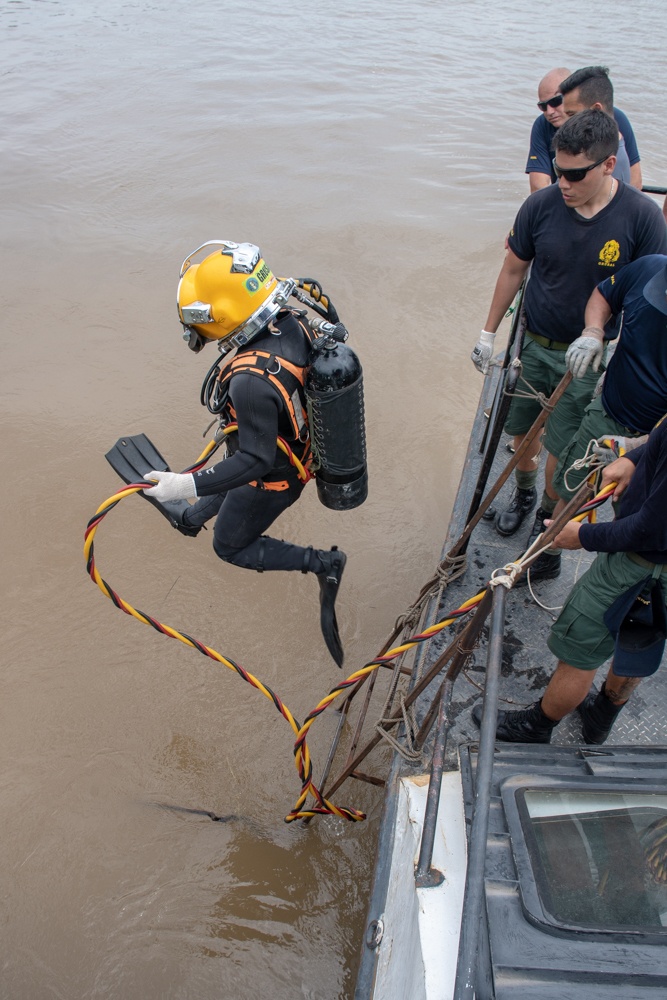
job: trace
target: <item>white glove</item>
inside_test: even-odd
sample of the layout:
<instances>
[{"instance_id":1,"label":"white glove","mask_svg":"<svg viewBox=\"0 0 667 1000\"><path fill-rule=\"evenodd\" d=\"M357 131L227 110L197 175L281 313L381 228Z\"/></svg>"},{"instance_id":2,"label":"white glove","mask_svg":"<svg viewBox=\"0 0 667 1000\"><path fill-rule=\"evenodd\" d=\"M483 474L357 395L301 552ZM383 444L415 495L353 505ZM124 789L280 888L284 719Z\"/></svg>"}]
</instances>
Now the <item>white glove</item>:
<instances>
[{"instance_id":1,"label":"white glove","mask_svg":"<svg viewBox=\"0 0 667 1000\"><path fill-rule=\"evenodd\" d=\"M600 459L603 464L608 464L614 461L623 455L628 450L626 437L614 435L606 435L599 438L593 448L593 453Z\"/></svg>"},{"instance_id":2,"label":"white glove","mask_svg":"<svg viewBox=\"0 0 667 1000\"><path fill-rule=\"evenodd\" d=\"M495 338L495 334L482 329L478 342L471 354L471 359L475 367L484 375L488 374L489 369L493 353L493 346Z\"/></svg>"},{"instance_id":3,"label":"white glove","mask_svg":"<svg viewBox=\"0 0 667 1000\"><path fill-rule=\"evenodd\" d=\"M591 362L593 370L597 372L604 353L604 341L591 334L595 331L604 334L601 329L593 327L586 327L581 335L568 347L565 357L565 361L574 378L583 378ZM590 331L590 335L586 334Z\"/></svg>"},{"instance_id":4,"label":"white glove","mask_svg":"<svg viewBox=\"0 0 667 1000\"><path fill-rule=\"evenodd\" d=\"M143 491L159 502L172 501L197 497L193 474L184 474L162 471L152 471L142 478L157 484L152 488L146 487Z\"/></svg>"}]
</instances>

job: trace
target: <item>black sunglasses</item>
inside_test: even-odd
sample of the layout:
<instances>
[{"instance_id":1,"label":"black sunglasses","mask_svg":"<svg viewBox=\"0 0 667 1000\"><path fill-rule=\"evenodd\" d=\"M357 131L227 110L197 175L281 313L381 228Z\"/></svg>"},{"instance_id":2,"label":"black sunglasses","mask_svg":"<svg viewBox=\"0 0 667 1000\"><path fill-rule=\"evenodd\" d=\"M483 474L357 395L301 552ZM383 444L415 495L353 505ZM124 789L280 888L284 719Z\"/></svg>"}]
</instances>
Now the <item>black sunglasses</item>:
<instances>
[{"instance_id":1,"label":"black sunglasses","mask_svg":"<svg viewBox=\"0 0 667 1000\"><path fill-rule=\"evenodd\" d=\"M548 107L555 108L561 106L563 102L563 94L559 94L546 101L538 101L537 105L541 112L545 112Z\"/></svg>"},{"instance_id":2,"label":"black sunglasses","mask_svg":"<svg viewBox=\"0 0 667 1000\"><path fill-rule=\"evenodd\" d=\"M557 178L563 177L568 183L574 183L582 181L588 172L603 163L608 159L610 154L607 154L593 164L583 168L563 169L558 166L554 157L552 161L552 165Z\"/></svg>"}]
</instances>

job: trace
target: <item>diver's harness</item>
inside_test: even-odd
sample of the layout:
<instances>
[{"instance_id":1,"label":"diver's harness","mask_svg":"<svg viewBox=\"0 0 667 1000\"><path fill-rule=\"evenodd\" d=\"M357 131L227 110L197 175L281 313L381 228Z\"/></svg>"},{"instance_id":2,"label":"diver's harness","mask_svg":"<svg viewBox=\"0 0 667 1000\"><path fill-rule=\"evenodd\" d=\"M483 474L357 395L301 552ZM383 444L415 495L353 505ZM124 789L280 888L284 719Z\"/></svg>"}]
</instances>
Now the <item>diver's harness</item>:
<instances>
[{"instance_id":1,"label":"diver's harness","mask_svg":"<svg viewBox=\"0 0 667 1000\"><path fill-rule=\"evenodd\" d=\"M278 394L291 427L291 434L286 440L291 446L290 450L299 460L306 471L307 477L303 482L308 482L313 476L311 469L311 451L304 384L309 365L299 366L277 354L249 349L238 353L217 375L220 395L225 401L220 424L225 427L236 421L236 413L229 399L229 384L234 375L242 373L252 374L268 381ZM260 480L251 481L248 485L271 491L283 491L289 489L290 481L273 479L269 473ZM313 344L314 334L301 315L296 315L297 321L309 344ZM288 459L295 468L292 456L288 454Z\"/></svg>"}]
</instances>

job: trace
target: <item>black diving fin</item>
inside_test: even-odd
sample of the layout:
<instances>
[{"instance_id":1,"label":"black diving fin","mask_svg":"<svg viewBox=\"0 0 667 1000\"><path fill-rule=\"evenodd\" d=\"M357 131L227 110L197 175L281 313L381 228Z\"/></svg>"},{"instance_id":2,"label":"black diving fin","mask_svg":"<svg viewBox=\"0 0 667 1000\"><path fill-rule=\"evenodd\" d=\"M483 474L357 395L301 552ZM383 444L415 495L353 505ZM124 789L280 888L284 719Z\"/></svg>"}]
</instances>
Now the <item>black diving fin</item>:
<instances>
[{"instance_id":1,"label":"black diving fin","mask_svg":"<svg viewBox=\"0 0 667 1000\"><path fill-rule=\"evenodd\" d=\"M120 438L113 447L106 453L105 457L114 470L125 483L130 484L144 483L144 476L152 471L171 471L169 465L145 434ZM194 537L201 531L200 527L192 527L183 523L183 513L190 506L186 500L160 502L143 491L140 495L155 507L178 530L185 535Z\"/></svg>"},{"instance_id":2,"label":"black diving fin","mask_svg":"<svg viewBox=\"0 0 667 1000\"><path fill-rule=\"evenodd\" d=\"M329 552L324 551L319 553L325 567L325 571L317 574L320 591L320 621L322 634L327 648L337 665L342 669L344 654L335 611L335 603L347 558L345 554L334 546Z\"/></svg>"}]
</instances>

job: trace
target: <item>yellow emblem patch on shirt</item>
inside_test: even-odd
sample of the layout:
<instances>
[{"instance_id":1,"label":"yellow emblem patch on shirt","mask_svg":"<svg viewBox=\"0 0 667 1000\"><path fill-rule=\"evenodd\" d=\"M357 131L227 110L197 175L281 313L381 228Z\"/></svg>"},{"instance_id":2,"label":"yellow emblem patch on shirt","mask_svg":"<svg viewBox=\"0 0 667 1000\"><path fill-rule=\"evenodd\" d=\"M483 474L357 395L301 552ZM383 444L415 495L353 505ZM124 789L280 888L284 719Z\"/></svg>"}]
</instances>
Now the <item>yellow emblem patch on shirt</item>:
<instances>
[{"instance_id":1,"label":"yellow emblem patch on shirt","mask_svg":"<svg viewBox=\"0 0 667 1000\"><path fill-rule=\"evenodd\" d=\"M599 263L603 266L612 266L620 259L620 244L615 240L608 240L605 244L599 254Z\"/></svg>"}]
</instances>

